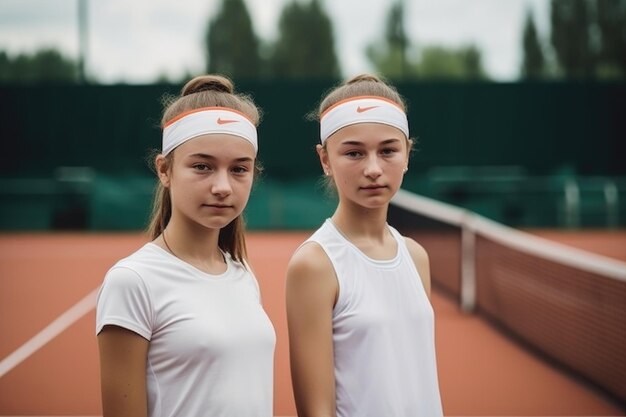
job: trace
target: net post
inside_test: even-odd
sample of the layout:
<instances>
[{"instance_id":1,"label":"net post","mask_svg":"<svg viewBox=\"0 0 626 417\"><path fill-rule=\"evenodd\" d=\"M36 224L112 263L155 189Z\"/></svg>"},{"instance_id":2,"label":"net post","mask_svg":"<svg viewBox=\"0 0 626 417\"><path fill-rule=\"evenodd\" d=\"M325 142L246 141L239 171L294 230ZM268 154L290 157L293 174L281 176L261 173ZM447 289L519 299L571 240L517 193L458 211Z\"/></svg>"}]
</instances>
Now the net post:
<instances>
[{"instance_id":1,"label":"net post","mask_svg":"<svg viewBox=\"0 0 626 417\"><path fill-rule=\"evenodd\" d=\"M619 225L619 192L617 187L613 181L607 180L604 186L604 195L606 203L607 221L607 227L612 228L617 228Z\"/></svg>"},{"instance_id":2,"label":"net post","mask_svg":"<svg viewBox=\"0 0 626 417\"><path fill-rule=\"evenodd\" d=\"M462 224L461 255L461 307L463 311L470 313L474 311L476 299L476 235L468 220L465 218Z\"/></svg>"},{"instance_id":3,"label":"net post","mask_svg":"<svg viewBox=\"0 0 626 417\"><path fill-rule=\"evenodd\" d=\"M571 178L566 181L564 186L565 206L565 218L566 226L570 228L576 228L580 226L580 189L578 184L574 178Z\"/></svg>"}]
</instances>

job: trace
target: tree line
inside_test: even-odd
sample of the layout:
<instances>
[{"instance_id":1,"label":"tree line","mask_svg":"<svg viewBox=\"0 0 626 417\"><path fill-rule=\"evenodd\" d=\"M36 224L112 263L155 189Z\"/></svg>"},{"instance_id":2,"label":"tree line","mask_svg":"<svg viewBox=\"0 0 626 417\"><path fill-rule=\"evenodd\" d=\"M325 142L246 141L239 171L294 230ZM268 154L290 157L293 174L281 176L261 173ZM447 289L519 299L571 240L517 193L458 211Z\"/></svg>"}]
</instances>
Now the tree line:
<instances>
[{"instance_id":1,"label":"tree line","mask_svg":"<svg viewBox=\"0 0 626 417\"><path fill-rule=\"evenodd\" d=\"M552 0L550 11L550 33L542 37L538 32L532 13L528 10L523 31L523 60L521 70L521 78L528 79L567 78L584 79L623 79L626 75L626 0Z\"/></svg>"},{"instance_id":2,"label":"tree line","mask_svg":"<svg viewBox=\"0 0 626 417\"><path fill-rule=\"evenodd\" d=\"M335 47L335 35L331 21L320 0L291 0L282 10L277 24L278 34L276 41L268 42L258 37L244 0L222 0L218 13L207 22L203 44L206 72L226 74L236 79L307 78L337 79L343 74ZM520 79L560 79L564 78L623 79L626 75L626 0L550 0L550 33L542 36L537 29L532 12L528 10L523 28L521 50ZM481 49L476 45L469 44L455 48L432 45L421 45L411 42L406 32L404 0L394 0L386 14L384 32L363 51L377 73L396 80L425 79L488 80L489 76L483 65ZM78 63L53 49L45 49L32 54L22 54L12 58L4 52L0 52L0 82L80 82ZM179 82L162 78L156 81ZM89 82L97 83L93 76L88 78Z\"/></svg>"},{"instance_id":3,"label":"tree line","mask_svg":"<svg viewBox=\"0 0 626 417\"><path fill-rule=\"evenodd\" d=\"M319 0L311 0L307 3L296 1L287 4L280 15L278 23L278 40L272 44L263 44L254 33L251 20L243 0L223 0L221 9L208 26L206 42L207 48L207 71L229 74L237 78L337 78L342 74L335 47L335 37L331 21ZM377 72L391 79L426 78L484 79L488 76L482 66L480 50L471 44L457 49L432 46L424 48L421 52L409 41L405 28L404 2L396 1L390 8L386 17L385 28L380 40L371 44L365 52ZM237 51L232 51L232 45L237 45Z\"/></svg>"}]
</instances>

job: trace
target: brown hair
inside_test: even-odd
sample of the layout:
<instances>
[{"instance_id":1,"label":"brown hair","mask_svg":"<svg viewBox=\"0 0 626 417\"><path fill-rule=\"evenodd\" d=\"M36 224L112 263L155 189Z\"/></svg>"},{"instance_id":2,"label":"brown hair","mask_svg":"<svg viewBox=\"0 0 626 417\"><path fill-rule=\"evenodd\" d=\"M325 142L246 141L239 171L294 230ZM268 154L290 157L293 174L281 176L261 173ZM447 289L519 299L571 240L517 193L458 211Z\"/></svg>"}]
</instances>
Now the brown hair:
<instances>
[{"instance_id":1,"label":"brown hair","mask_svg":"<svg viewBox=\"0 0 626 417\"><path fill-rule=\"evenodd\" d=\"M330 107L340 101L354 97L363 96L373 96L382 97L392 101L398 104L402 110L406 112L406 105L404 100L394 87L388 84L378 76L370 74L360 74L346 81L337 87L333 88L323 99L318 108L317 117L318 121L322 113Z\"/></svg>"},{"instance_id":2,"label":"brown hair","mask_svg":"<svg viewBox=\"0 0 626 417\"><path fill-rule=\"evenodd\" d=\"M217 75L203 75L194 78L186 83L182 89L180 96L169 96L164 99L164 110L161 122L162 129L171 120L185 112L204 107L216 106L229 108L243 113L258 127L262 113L249 96L235 92L233 82L225 77ZM234 260L243 262L247 256L245 241L243 215L240 215L220 231L218 241L219 248L229 253ZM170 193L168 189L158 182L154 198L151 218L148 228L148 233L151 239L155 239L163 232L170 220L172 211ZM164 158L169 171L173 165L175 149ZM256 172L261 169L257 166Z\"/></svg>"}]
</instances>

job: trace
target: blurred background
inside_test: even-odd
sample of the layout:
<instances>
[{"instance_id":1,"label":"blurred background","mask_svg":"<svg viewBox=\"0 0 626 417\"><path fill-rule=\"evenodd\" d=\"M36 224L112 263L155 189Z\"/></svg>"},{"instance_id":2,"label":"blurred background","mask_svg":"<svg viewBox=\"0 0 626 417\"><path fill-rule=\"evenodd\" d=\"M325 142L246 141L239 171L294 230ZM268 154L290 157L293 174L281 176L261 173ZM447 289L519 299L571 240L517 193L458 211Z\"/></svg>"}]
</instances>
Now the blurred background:
<instances>
[{"instance_id":1,"label":"blurred background","mask_svg":"<svg viewBox=\"0 0 626 417\"><path fill-rule=\"evenodd\" d=\"M416 145L403 186L390 210L390 224L422 243L429 253L436 315L438 364L445 415L626 415L626 116L626 0L159 0L0 0L0 349L0 415L100 415L97 348L93 332L95 298L105 272L117 260L143 245L155 182L149 156L161 147L161 102L197 74L219 73L232 77L238 91L250 94L265 112L259 131L262 175L256 182L246 212L250 250L266 309L277 330L275 415L295 415L291 392L284 301L285 266L294 249L333 211L336 203L323 189L317 156L318 124L308 118L324 93L343 80L367 71L389 79L408 101L410 129Z\"/></svg>"},{"instance_id":2,"label":"blurred background","mask_svg":"<svg viewBox=\"0 0 626 417\"><path fill-rule=\"evenodd\" d=\"M260 159L265 168L246 213L251 229L309 229L319 224L335 203L317 185L320 169L314 149L318 136L317 123L306 119L324 92L342 80L363 72L373 72L393 81L408 101L411 130L417 144L404 185L408 190L469 209L506 224L521 227L614 228L626 225L626 123L623 114L626 103L626 2L621 0L447 0L434 2L417 0L296 0L190 0L183 3L166 1L0 0L0 137L5 149L0 155L0 230L136 230L145 227L154 184L148 154L160 146L161 99L168 93L177 94L184 82L197 74L218 72L232 77L238 89L251 94L266 113L260 128Z\"/></svg>"}]
</instances>

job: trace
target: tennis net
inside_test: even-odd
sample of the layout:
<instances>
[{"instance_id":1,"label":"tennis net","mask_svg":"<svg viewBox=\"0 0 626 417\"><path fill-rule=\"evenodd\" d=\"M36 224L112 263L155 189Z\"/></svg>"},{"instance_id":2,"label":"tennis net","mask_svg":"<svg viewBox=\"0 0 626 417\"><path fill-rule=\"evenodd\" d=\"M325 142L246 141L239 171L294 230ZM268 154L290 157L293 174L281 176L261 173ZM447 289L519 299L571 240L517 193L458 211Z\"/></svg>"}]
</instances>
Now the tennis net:
<instances>
[{"instance_id":1,"label":"tennis net","mask_svg":"<svg viewBox=\"0 0 626 417\"><path fill-rule=\"evenodd\" d=\"M389 213L389 223L404 234L413 238L424 246L429 254L433 284L458 298L461 307L468 312L474 311L497 323L531 346L620 400L626 402L626 263L554 242L505 226L463 209L400 190L394 198Z\"/></svg>"}]
</instances>

